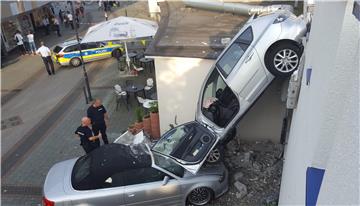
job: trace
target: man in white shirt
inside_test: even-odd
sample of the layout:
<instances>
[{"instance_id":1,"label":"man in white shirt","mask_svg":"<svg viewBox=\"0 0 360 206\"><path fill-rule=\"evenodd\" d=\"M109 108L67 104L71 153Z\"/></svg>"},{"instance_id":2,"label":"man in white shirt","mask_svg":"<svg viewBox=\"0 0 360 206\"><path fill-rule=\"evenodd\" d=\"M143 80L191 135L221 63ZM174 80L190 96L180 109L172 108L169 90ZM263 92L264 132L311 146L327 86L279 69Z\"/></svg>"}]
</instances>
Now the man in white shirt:
<instances>
[{"instance_id":1,"label":"man in white shirt","mask_svg":"<svg viewBox=\"0 0 360 206\"><path fill-rule=\"evenodd\" d=\"M35 54L37 49L35 44L34 37L33 33L30 31L29 32L27 36L29 44L30 50L33 54Z\"/></svg>"},{"instance_id":2,"label":"man in white shirt","mask_svg":"<svg viewBox=\"0 0 360 206\"><path fill-rule=\"evenodd\" d=\"M49 48L44 45L44 42L41 42L41 47L35 52L41 56L45 65L45 67L49 75L55 75L54 65L51 56L51 52ZM49 67L50 64L50 68ZM51 68L51 70L49 69Z\"/></svg>"},{"instance_id":3,"label":"man in white shirt","mask_svg":"<svg viewBox=\"0 0 360 206\"><path fill-rule=\"evenodd\" d=\"M16 42L18 51L20 51L18 52L22 54L20 55L24 55L26 53L25 50L23 40L23 38L20 32L20 31L17 30L14 36L14 38Z\"/></svg>"},{"instance_id":4,"label":"man in white shirt","mask_svg":"<svg viewBox=\"0 0 360 206\"><path fill-rule=\"evenodd\" d=\"M70 25L71 25L71 27L74 31L73 18L72 14L68 11L67 13L67 17Z\"/></svg>"}]
</instances>

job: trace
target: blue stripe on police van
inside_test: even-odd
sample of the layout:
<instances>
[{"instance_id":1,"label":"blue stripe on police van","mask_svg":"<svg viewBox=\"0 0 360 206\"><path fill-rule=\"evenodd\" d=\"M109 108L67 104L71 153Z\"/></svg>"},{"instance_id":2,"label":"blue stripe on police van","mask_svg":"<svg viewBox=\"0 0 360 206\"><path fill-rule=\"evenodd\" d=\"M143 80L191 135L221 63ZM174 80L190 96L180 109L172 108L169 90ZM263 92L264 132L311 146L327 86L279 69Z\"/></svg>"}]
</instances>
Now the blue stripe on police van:
<instances>
[{"instance_id":1,"label":"blue stripe on police van","mask_svg":"<svg viewBox=\"0 0 360 206\"><path fill-rule=\"evenodd\" d=\"M109 52L110 52L114 49L112 48L98 48L100 49L96 49L87 51L82 51L82 53L83 57L91 55L104 53ZM70 53L66 53L63 58L67 58L80 57L80 56L79 52L72 52Z\"/></svg>"}]
</instances>

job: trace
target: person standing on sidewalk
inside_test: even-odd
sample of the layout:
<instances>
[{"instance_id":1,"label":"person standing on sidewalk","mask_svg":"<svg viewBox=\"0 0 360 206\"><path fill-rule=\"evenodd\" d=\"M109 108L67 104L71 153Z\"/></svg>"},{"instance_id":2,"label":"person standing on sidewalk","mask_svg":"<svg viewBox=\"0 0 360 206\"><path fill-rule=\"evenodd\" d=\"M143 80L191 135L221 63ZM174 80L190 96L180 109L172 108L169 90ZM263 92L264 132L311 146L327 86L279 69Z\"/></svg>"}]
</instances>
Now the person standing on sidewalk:
<instances>
[{"instance_id":1,"label":"person standing on sidewalk","mask_svg":"<svg viewBox=\"0 0 360 206\"><path fill-rule=\"evenodd\" d=\"M105 21L108 21L108 15L106 10L104 16L105 17Z\"/></svg>"},{"instance_id":2,"label":"person standing on sidewalk","mask_svg":"<svg viewBox=\"0 0 360 206\"><path fill-rule=\"evenodd\" d=\"M54 65L51 56L51 52L49 48L45 46L43 41L41 41L41 47L35 52L41 56L45 65L45 67L49 75L55 75ZM49 69L51 68L51 70ZM50 68L49 67L50 65Z\"/></svg>"},{"instance_id":3,"label":"person standing on sidewalk","mask_svg":"<svg viewBox=\"0 0 360 206\"><path fill-rule=\"evenodd\" d=\"M36 49L37 51L36 45L34 40L34 36L32 32L33 31L29 31L28 35L27 36L28 40L31 53L34 55L36 54Z\"/></svg>"},{"instance_id":4,"label":"person standing on sidewalk","mask_svg":"<svg viewBox=\"0 0 360 206\"><path fill-rule=\"evenodd\" d=\"M102 139L105 145L109 143L107 138L106 131L109 120L109 118L107 112L105 108L102 104L100 99L96 99L93 103L88 109L87 111L87 115L91 120L93 130L95 135L98 135L99 133L100 132L102 136Z\"/></svg>"},{"instance_id":5,"label":"person standing on sidewalk","mask_svg":"<svg viewBox=\"0 0 360 206\"><path fill-rule=\"evenodd\" d=\"M59 37L61 37L60 30L60 25L58 20L55 16L53 19L53 23L57 33L58 38Z\"/></svg>"},{"instance_id":6,"label":"person standing on sidewalk","mask_svg":"<svg viewBox=\"0 0 360 206\"><path fill-rule=\"evenodd\" d=\"M68 11L67 14L68 22L71 26L72 30L74 30L73 18L72 14Z\"/></svg>"},{"instance_id":7,"label":"person standing on sidewalk","mask_svg":"<svg viewBox=\"0 0 360 206\"><path fill-rule=\"evenodd\" d=\"M45 30L45 34L48 35L50 34L50 27L49 29L50 25L49 20L47 16L44 16L42 22L43 25Z\"/></svg>"},{"instance_id":8,"label":"person standing on sidewalk","mask_svg":"<svg viewBox=\"0 0 360 206\"><path fill-rule=\"evenodd\" d=\"M101 134L95 135L91 127L91 120L87 117L83 117L81 120L81 126L79 126L74 133L80 137L80 144L83 148L87 155L89 153L100 146L100 143L99 138L101 138Z\"/></svg>"},{"instance_id":9,"label":"person standing on sidewalk","mask_svg":"<svg viewBox=\"0 0 360 206\"><path fill-rule=\"evenodd\" d=\"M14 35L14 38L16 42L17 46L17 49L21 55L25 55L26 52L25 51L24 45L23 38L19 30L18 29Z\"/></svg>"}]
</instances>

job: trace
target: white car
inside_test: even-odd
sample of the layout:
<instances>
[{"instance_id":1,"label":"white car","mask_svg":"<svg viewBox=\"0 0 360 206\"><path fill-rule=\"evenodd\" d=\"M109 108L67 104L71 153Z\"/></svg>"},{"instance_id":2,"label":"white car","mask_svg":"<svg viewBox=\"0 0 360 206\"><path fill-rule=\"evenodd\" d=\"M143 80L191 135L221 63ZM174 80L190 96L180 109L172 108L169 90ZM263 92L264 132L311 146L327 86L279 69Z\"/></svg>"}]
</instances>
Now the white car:
<instances>
[{"instance_id":1,"label":"white car","mask_svg":"<svg viewBox=\"0 0 360 206\"><path fill-rule=\"evenodd\" d=\"M218 143L227 142L234 134L235 125L271 82L276 77L280 78L290 76L298 67L303 48L301 41L306 32L306 21L301 17L297 17L287 10L279 10L275 12L260 16L252 16L230 43L219 56L209 73L202 87L198 102L198 108L195 117L195 121L178 126L165 133L152 150L161 155L172 158L192 173L196 173L207 158L214 162L220 159L221 155L218 149L214 149ZM226 134L233 133L231 136Z\"/></svg>"}]
</instances>

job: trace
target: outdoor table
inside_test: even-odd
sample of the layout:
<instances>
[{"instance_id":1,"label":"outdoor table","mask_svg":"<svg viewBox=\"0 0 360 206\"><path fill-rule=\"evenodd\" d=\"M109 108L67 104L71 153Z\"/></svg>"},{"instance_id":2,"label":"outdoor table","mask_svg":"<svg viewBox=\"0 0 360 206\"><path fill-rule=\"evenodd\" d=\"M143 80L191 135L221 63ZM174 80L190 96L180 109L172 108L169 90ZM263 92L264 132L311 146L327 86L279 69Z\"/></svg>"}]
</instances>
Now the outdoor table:
<instances>
[{"instance_id":1,"label":"outdoor table","mask_svg":"<svg viewBox=\"0 0 360 206\"><path fill-rule=\"evenodd\" d=\"M150 71L150 73L152 73L151 68L153 67L154 69L154 59L152 58L144 58L146 57L142 58L141 57L140 61L142 65L143 68Z\"/></svg>"},{"instance_id":2,"label":"outdoor table","mask_svg":"<svg viewBox=\"0 0 360 206\"><path fill-rule=\"evenodd\" d=\"M127 54L129 55L128 56L132 63L135 63L135 58L137 55L137 53L131 52Z\"/></svg>"},{"instance_id":3,"label":"outdoor table","mask_svg":"<svg viewBox=\"0 0 360 206\"><path fill-rule=\"evenodd\" d=\"M124 89L125 91L129 93L133 93L134 94L134 98L136 99L137 102L136 95L137 93L141 91L145 92L144 91L144 87L146 86L139 84L130 84L132 85L127 85Z\"/></svg>"}]
</instances>

